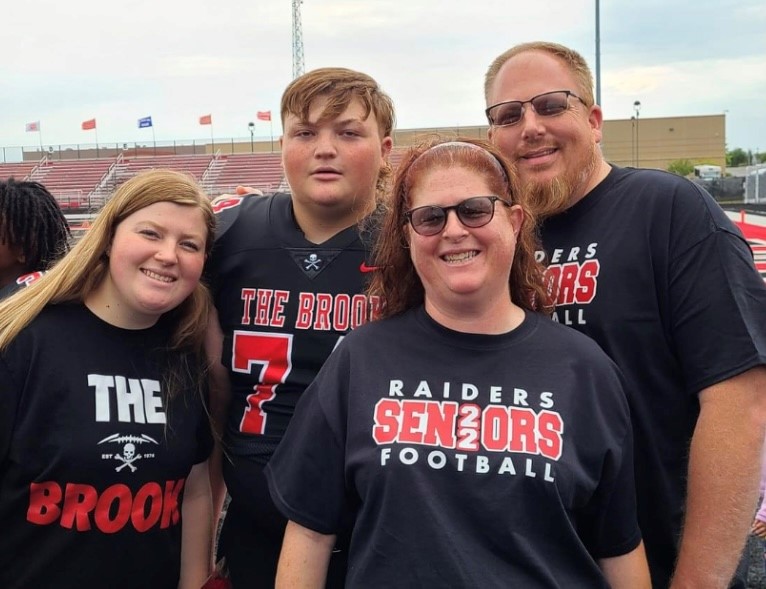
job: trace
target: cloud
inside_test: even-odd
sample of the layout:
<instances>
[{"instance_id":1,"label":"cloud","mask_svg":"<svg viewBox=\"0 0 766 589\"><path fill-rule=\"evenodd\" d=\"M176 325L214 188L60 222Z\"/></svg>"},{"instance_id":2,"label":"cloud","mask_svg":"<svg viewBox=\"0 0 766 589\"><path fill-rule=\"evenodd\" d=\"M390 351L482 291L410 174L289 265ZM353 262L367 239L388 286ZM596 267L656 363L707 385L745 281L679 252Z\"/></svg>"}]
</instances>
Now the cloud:
<instances>
[{"instance_id":1,"label":"cloud","mask_svg":"<svg viewBox=\"0 0 766 589\"><path fill-rule=\"evenodd\" d=\"M661 66L635 67L604 72L604 88L609 100L627 102L638 99L646 106L656 101L656 110L666 115L699 114L701 109L710 112L721 112L729 107L732 101L761 98L766 87L766 55L745 58L671 62ZM672 113L666 111L671 110L677 111Z\"/></svg>"},{"instance_id":2,"label":"cloud","mask_svg":"<svg viewBox=\"0 0 766 589\"><path fill-rule=\"evenodd\" d=\"M84 139L78 125L86 118L99 116L99 140L126 141L147 136L135 128L135 118L152 114L158 140L203 137L211 130L197 126L197 116L213 112L216 136L250 137L246 126L257 110L278 110L279 99L292 74L292 8L287 0L229 0L212 7L208 0L123 0L117 4L93 0L70 0L65 3L18 3L3 15L3 57L0 62L0 136L7 145L36 143L33 133L24 133L24 123L41 119L45 141L71 143ZM594 0L546 0L525 4L496 0L469 2L462 0L307 0L301 5L306 70L329 65L351 67L371 74L395 100L400 128L484 124L482 78L491 59L515 43L543 39L558 41L580 51L593 66L595 59ZM762 105L766 90L766 4L761 0L645 0L641 3L601 2L602 100L607 118L630 117L634 99L642 100L642 116L727 113L727 142L745 147L766 146L766 127ZM269 133L269 127L258 125L255 133Z\"/></svg>"}]
</instances>

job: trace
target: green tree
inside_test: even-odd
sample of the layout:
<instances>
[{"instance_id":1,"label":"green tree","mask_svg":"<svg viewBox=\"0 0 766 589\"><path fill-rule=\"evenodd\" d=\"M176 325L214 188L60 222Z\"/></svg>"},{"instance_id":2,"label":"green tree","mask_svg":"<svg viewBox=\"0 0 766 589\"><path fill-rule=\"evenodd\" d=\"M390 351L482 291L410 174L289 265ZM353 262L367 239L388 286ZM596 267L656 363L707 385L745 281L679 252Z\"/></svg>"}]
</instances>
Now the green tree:
<instances>
[{"instance_id":1,"label":"green tree","mask_svg":"<svg viewBox=\"0 0 766 589\"><path fill-rule=\"evenodd\" d=\"M766 153L756 153L755 156L757 162L760 163L766 163Z\"/></svg>"},{"instance_id":2,"label":"green tree","mask_svg":"<svg viewBox=\"0 0 766 589\"><path fill-rule=\"evenodd\" d=\"M690 175L694 170L694 166L690 160L686 159L681 159L670 162L667 169L670 172L684 177Z\"/></svg>"},{"instance_id":3,"label":"green tree","mask_svg":"<svg viewBox=\"0 0 766 589\"><path fill-rule=\"evenodd\" d=\"M735 167L748 165L750 162L749 157L747 152L741 148L736 148L726 152L726 162L728 167Z\"/></svg>"}]
</instances>

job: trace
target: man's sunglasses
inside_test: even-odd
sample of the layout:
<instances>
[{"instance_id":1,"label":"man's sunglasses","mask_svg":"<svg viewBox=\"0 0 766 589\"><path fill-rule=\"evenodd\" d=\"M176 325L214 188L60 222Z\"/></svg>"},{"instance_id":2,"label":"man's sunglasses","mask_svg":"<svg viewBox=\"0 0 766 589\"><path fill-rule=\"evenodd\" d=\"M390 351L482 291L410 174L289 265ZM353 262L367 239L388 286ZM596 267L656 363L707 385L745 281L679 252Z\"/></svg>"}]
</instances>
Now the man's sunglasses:
<instances>
[{"instance_id":1,"label":"man's sunglasses","mask_svg":"<svg viewBox=\"0 0 766 589\"><path fill-rule=\"evenodd\" d=\"M466 199L455 205L446 207L428 205L415 208L404 213L405 218L411 225L414 231L423 236L432 236L441 232L446 225L449 210L454 210L460 222L466 227L477 228L486 225L492 220L495 210L494 202L500 202L509 208L513 204L497 196L477 196Z\"/></svg>"},{"instance_id":2,"label":"man's sunglasses","mask_svg":"<svg viewBox=\"0 0 766 589\"><path fill-rule=\"evenodd\" d=\"M561 90L543 93L525 101L506 101L491 106L484 111L491 126L499 127L515 125L521 121L524 115L526 104L530 104L537 115L547 117L559 115L569 108L568 98L572 96L587 106L584 100L569 90Z\"/></svg>"}]
</instances>

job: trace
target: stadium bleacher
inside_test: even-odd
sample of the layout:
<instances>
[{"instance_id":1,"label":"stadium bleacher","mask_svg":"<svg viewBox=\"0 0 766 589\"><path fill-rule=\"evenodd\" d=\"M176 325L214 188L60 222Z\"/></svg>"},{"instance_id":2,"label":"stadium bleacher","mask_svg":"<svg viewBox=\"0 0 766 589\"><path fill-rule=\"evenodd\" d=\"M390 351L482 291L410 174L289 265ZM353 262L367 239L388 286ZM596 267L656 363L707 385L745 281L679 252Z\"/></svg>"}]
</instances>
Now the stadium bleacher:
<instances>
[{"instance_id":1,"label":"stadium bleacher","mask_svg":"<svg viewBox=\"0 0 766 589\"><path fill-rule=\"evenodd\" d=\"M227 155L160 155L125 157L121 154L116 157L91 159L65 160L54 160L44 157L40 162L0 163L0 178L14 177L19 180L33 180L44 184L59 201L65 212L78 213L94 212L120 184L144 169L167 168L186 172L194 177L211 197L233 190L239 184L256 187L266 192L276 190L281 184L283 175L280 153L254 153Z\"/></svg>"},{"instance_id":2,"label":"stadium bleacher","mask_svg":"<svg viewBox=\"0 0 766 589\"><path fill-rule=\"evenodd\" d=\"M395 172L398 166L406 152L406 149L399 149L395 148L390 152L389 162L391 166L393 171Z\"/></svg>"},{"instance_id":3,"label":"stadium bleacher","mask_svg":"<svg viewBox=\"0 0 766 589\"><path fill-rule=\"evenodd\" d=\"M216 196L223 193L232 193L237 185L250 186L268 192L276 190L280 185L283 175L280 153L250 153L246 154L233 154L220 157L217 173L211 172L206 188L211 196Z\"/></svg>"},{"instance_id":4,"label":"stadium bleacher","mask_svg":"<svg viewBox=\"0 0 766 589\"><path fill-rule=\"evenodd\" d=\"M30 174L29 179L43 184L57 199L65 212L83 212L94 211L103 204L104 198L96 199L93 194L112 165L113 160L105 159L53 160L44 159Z\"/></svg>"},{"instance_id":5,"label":"stadium bleacher","mask_svg":"<svg viewBox=\"0 0 766 589\"><path fill-rule=\"evenodd\" d=\"M222 155L196 154L140 155L128 157L121 153L116 157L67 160L57 160L46 157L37 162L0 163L0 178L14 177L19 180L28 179L44 184L59 201L65 213L75 221L80 221L91 217L119 185L142 170L158 168L166 168L187 172L197 180L211 197L234 192L237 185L249 186L268 192L288 189L284 181L280 152L256 152ZM391 155L391 163L395 170L404 152L400 149L394 149Z\"/></svg>"},{"instance_id":6,"label":"stadium bleacher","mask_svg":"<svg viewBox=\"0 0 766 589\"><path fill-rule=\"evenodd\" d=\"M117 158L116 169L115 171L119 184L143 170L161 168L166 168L185 172L191 175L199 182L210 165L213 157L206 154L201 155L168 155L146 156Z\"/></svg>"},{"instance_id":7,"label":"stadium bleacher","mask_svg":"<svg viewBox=\"0 0 766 589\"><path fill-rule=\"evenodd\" d=\"M17 163L6 163L0 164L0 178L5 179L12 177L19 181L27 180L29 175L38 163L39 162L19 162Z\"/></svg>"},{"instance_id":8,"label":"stadium bleacher","mask_svg":"<svg viewBox=\"0 0 766 589\"><path fill-rule=\"evenodd\" d=\"M13 177L18 180L29 180L41 183L56 197L65 212L82 212L93 211L103 204L103 199L97 201L93 197L93 192L100 182L114 160L106 159L52 160L45 157L41 160L36 162L4 163L0 165L0 178L6 178Z\"/></svg>"}]
</instances>

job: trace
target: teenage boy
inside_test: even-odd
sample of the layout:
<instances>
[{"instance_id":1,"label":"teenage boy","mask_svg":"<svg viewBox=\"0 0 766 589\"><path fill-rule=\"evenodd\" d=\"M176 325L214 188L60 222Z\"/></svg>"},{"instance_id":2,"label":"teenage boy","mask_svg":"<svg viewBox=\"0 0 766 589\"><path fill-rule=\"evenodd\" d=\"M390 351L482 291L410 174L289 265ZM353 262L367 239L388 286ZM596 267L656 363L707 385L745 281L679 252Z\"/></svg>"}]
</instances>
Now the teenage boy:
<instances>
[{"instance_id":1,"label":"teenage boy","mask_svg":"<svg viewBox=\"0 0 766 589\"><path fill-rule=\"evenodd\" d=\"M369 258L371 218L388 174L394 119L393 102L369 75L342 68L323 68L308 73L291 82L282 97L281 112L284 134L280 140L283 167L292 194L225 198L217 203L219 229L211 261L211 278L216 310L207 336L212 365L212 414L222 433L224 479L231 499L221 532L218 557L225 557L234 587L273 587L286 521L271 502L263 470L283 436L299 398L345 333L375 316L380 303L362 294L374 266ZM345 545L339 541L331 562L327 587L343 587L346 567ZM213 474L214 495L220 506L224 493L220 478Z\"/></svg>"}]
</instances>

